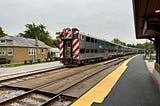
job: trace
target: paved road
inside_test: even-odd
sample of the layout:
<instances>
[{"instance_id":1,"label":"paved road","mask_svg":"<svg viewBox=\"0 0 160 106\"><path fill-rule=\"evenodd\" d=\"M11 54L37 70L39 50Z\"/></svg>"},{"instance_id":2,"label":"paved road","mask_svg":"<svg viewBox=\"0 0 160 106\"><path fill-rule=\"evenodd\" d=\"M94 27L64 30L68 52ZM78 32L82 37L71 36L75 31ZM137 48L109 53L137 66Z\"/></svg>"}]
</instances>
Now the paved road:
<instances>
[{"instance_id":1,"label":"paved road","mask_svg":"<svg viewBox=\"0 0 160 106\"><path fill-rule=\"evenodd\" d=\"M62 64L58 61L55 62L51 62L43 63L28 65L26 65L15 67L1 68L0 69L0 77L13 74L27 72L35 70L42 69L46 68L60 66L64 64Z\"/></svg>"},{"instance_id":2,"label":"paved road","mask_svg":"<svg viewBox=\"0 0 160 106\"><path fill-rule=\"evenodd\" d=\"M137 56L137 57L130 62L129 62L127 70L124 72L122 76L113 88L110 93L105 99L102 104L94 103L93 102L92 106L160 106L160 93L158 90L158 89L154 83L150 73L149 72L143 59L142 56Z\"/></svg>"}]
</instances>

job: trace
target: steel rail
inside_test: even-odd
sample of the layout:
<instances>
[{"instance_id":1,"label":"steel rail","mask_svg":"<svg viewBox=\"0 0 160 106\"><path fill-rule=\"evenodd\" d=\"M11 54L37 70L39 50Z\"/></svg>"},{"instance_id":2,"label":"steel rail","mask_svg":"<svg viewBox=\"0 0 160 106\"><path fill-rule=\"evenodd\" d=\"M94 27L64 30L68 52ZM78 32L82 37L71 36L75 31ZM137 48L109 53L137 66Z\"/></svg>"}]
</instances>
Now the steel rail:
<instances>
[{"instance_id":1,"label":"steel rail","mask_svg":"<svg viewBox=\"0 0 160 106\"><path fill-rule=\"evenodd\" d=\"M81 70L75 73L69 75L55 80L47 83L39 86L23 94L16 97L14 97L5 101L0 102L0 105L6 105L18 100L18 99L22 99L26 97L24 96L30 95L35 92L39 89L44 88L50 85L57 83L57 82L66 78L68 78L74 75L76 75L80 73L88 70L96 67L102 64L98 64L96 65L83 70ZM110 62L116 61L117 60L114 60ZM108 63L110 63L109 61Z\"/></svg>"},{"instance_id":2,"label":"steel rail","mask_svg":"<svg viewBox=\"0 0 160 106\"><path fill-rule=\"evenodd\" d=\"M102 65L102 64L97 64L93 66L83 70L81 70L77 72L61 78L55 80L39 86L31 90L30 90L27 92L23 94L12 98L4 101L0 102L0 105L4 105L5 106L14 102L14 101L18 101L17 100L25 98L25 97L33 94L33 93L38 91L38 90L46 87L56 83L59 81L63 80L72 76L73 78L73 76L88 70L96 67ZM53 97L50 99L49 100L49 101L53 101L51 100L56 98L57 97L58 97L63 94L63 92L59 92L61 93L58 93L58 95ZM106 63L103 64L107 64L114 62L118 63L116 61L119 59L115 59ZM72 86L76 86L74 85L73 85L68 88L67 89L71 88ZM47 102L43 103L46 104L46 103L49 104ZM79 83L83 81L84 80L80 81ZM46 106L44 105L42 104L42 106ZM96 74L95 72L94 76Z\"/></svg>"},{"instance_id":3,"label":"steel rail","mask_svg":"<svg viewBox=\"0 0 160 106\"><path fill-rule=\"evenodd\" d=\"M88 79L101 72L117 64L118 64L124 60L123 58L122 60L114 61L116 62L110 65L108 64L109 65L101 69L97 72L94 73L89 76L88 76L85 78L79 81L65 89L59 93L57 94L53 97L47 101L40 105L41 106L48 106L49 105L56 99L60 96L64 94L63 93L67 91L69 89L73 87L87 79Z\"/></svg>"},{"instance_id":4,"label":"steel rail","mask_svg":"<svg viewBox=\"0 0 160 106\"><path fill-rule=\"evenodd\" d=\"M13 77L6 79L0 79L0 83L2 83L13 80L22 78L36 75L37 74L41 74L45 72L46 72L46 73L51 71L61 69L66 67L64 66L60 67L56 67L48 68L40 69L40 70L37 72L29 73L25 75L22 75ZM2 76L4 77L8 77L8 75L7 76ZM39 71L41 70L42 70L44 71ZM13 76L11 75L9 75L9 76ZM36 71L36 70L35 69L35 71ZM2 78L2 77L1 76L1 78Z\"/></svg>"}]
</instances>

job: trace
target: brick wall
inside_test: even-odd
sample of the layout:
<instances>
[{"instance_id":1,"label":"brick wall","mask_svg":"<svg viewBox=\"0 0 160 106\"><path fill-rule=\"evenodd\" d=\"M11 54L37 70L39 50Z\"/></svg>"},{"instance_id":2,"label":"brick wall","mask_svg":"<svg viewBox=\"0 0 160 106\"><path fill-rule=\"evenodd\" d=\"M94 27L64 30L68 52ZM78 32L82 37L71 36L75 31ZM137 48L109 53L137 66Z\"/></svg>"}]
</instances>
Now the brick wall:
<instances>
[{"instance_id":1,"label":"brick wall","mask_svg":"<svg viewBox=\"0 0 160 106\"><path fill-rule=\"evenodd\" d=\"M6 55L1 55L0 53L0 58L8 58L6 59L11 60L11 63L15 63L22 62L25 60L32 60L37 61L37 59L40 59L41 61L45 61L45 58L47 58L48 50L46 49L41 50L43 49L41 48L36 48L36 55L29 55L28 50L30 48L26 47L0 47L0 51L2 48L5 48L6 52ZM13 48L13 55L8 55L7 50L7 48Z\"/></svg>"}]
</instances>

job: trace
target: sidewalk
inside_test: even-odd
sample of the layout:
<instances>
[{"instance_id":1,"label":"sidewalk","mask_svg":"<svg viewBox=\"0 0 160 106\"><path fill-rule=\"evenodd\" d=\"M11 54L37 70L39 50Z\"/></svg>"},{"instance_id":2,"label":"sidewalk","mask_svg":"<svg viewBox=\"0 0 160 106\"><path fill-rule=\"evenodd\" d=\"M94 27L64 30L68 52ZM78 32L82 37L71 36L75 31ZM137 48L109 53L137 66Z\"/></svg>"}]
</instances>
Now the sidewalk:
<instances>
[{"instance_id":1,"label":"sidewalk","mask_svg":"<svg viewBox=\"0 0 160 106\"><path fill-rule=\"evenodd\" d=\"M153 72L155 64L155 60L151 61L149 60L145 60L145 62L150 73L153 74Z\"/></svg>"},{"instance_id":2,"label":"sidewalk","mask_svg":"<svg viewBox=\"0 0 160 106\"><path fill-rule=\"evenodd\" d=\"M151 74L148 69L146 65L144 60L143 60L142 56L138 56L129 62L127 70L126 70L118 81L113 88L110 93L106 97L102 103L93 103L92 106L160 106L160 92L159 92L157 87L153 81ZM152 67L149 68L152 69Z\"/></svg>"},{"instance_id":3,"label":"sidewalk","mask_svg":"<svg viewBox=\"0 0 160 106\"><path fill-rule=\"evenodd\" d=\"M14 67L0 68L0 77L4 76L9 75L15 74L28 72L36 70L48 68L52 67L61 66L64 64L60 63L60 61L55 61L57 62L53 62L41 63L37 64L27 65L22 66Z\"/></svg>"}]
</instances>

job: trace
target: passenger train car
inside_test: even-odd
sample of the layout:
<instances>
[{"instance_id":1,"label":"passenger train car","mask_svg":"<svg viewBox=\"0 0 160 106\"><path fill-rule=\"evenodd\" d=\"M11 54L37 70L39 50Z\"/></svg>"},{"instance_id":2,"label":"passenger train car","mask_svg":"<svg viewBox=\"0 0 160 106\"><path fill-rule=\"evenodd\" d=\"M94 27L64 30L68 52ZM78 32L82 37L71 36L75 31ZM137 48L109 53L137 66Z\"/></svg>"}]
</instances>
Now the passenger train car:
<instances>
[{"instance_id":1,"label":"passenger train car","mask_svg":"<svg viewBox=\"0 0 160 106\"><path fill-rule=\"evenodd\" d=\"M144 50L120 45L106 41L107 40L98 39L94 37L88 36L90 35L81 34L78 29L74 28L70 29L71 28L65 28L67 29L63 29L63 30L60 34L60 54L61 62L65 65L73 66L76 65L82 64L89 63L92 61L101 61L110 58L132 54L139 53L143 53L144 51Z\"/></svg>"}]
</instances>

